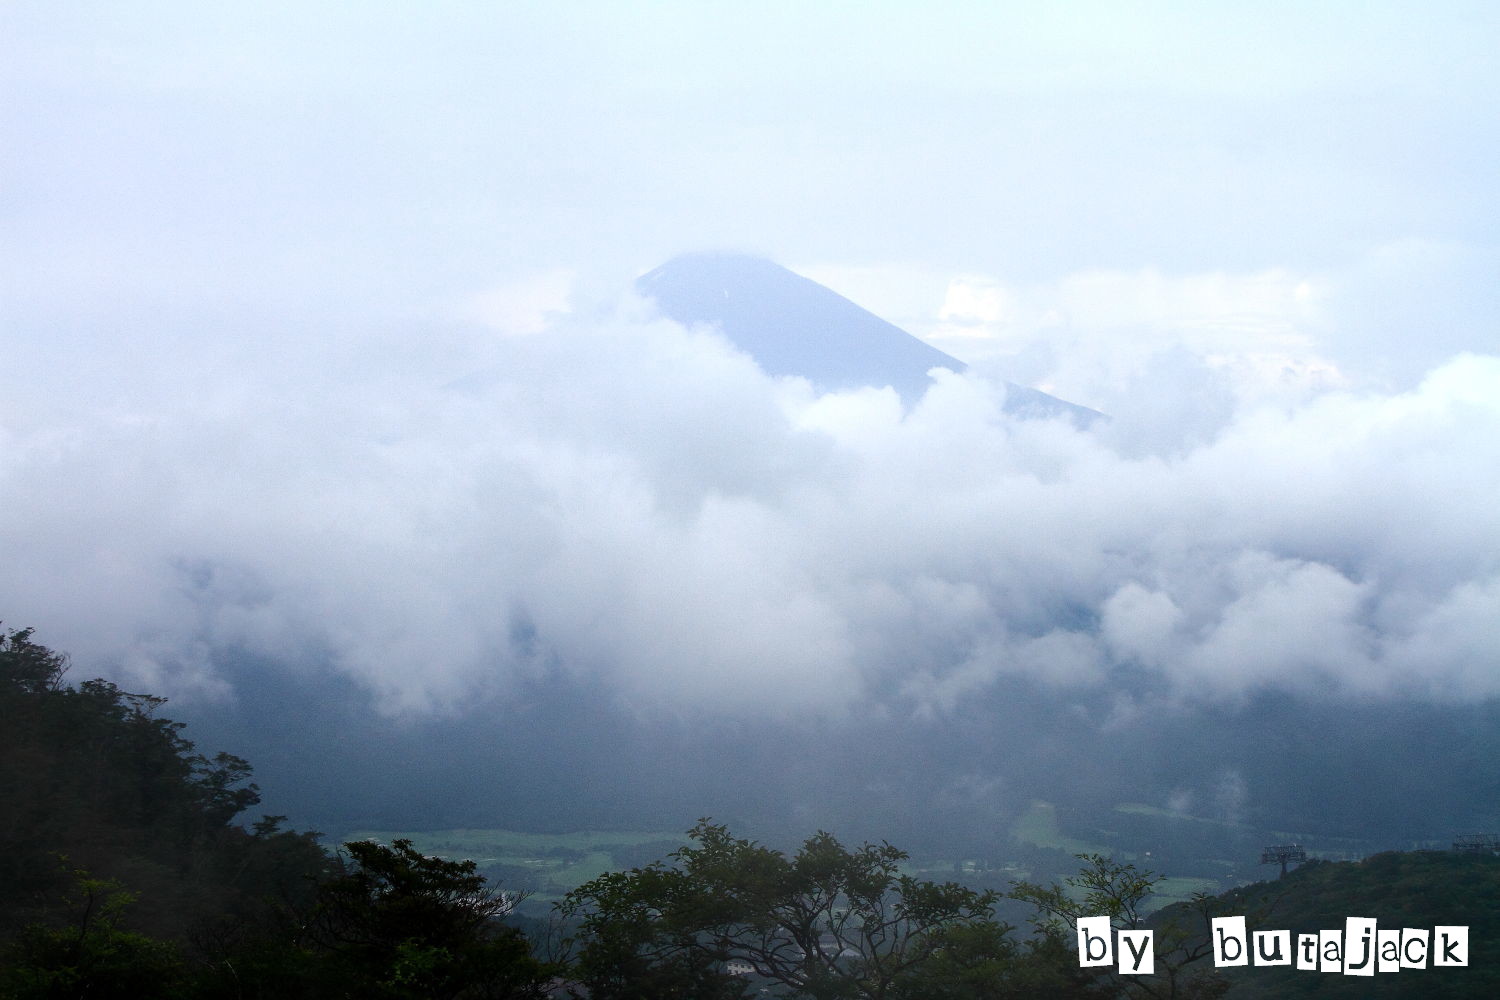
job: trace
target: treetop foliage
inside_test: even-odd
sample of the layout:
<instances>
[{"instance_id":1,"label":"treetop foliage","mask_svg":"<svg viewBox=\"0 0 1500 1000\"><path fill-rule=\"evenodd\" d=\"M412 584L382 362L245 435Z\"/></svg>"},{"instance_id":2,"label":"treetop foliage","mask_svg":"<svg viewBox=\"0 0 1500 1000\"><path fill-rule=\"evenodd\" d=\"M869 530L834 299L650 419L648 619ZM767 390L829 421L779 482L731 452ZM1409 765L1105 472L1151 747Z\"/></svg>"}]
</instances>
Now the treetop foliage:
<instances>
[{"instance_id":1,"label":"treetop foliage","mask_svg":"<svg viewBox=\"0 0 1500 1000\"><path fill-rule=\"evenodd\" d=\"M750 988L747 974L813 1000L908 998L974 994L953 992L975 965L989 963L986 996L1021 996L1045 983L1055 996L1086 995L1088 976L1055 961L1057 950L1027 949L1005 945L1011 928L992 918L998 893L916 879L900 870L907 853L884 843L847 848L828 832L818 832L792 856L732 835L726 827L704 819L689 832L693 842L664 862L602 876L578 888L562 903L562 912L581 927L573 970L593 998L738 997Z\"/></svg>"}]
</instances>

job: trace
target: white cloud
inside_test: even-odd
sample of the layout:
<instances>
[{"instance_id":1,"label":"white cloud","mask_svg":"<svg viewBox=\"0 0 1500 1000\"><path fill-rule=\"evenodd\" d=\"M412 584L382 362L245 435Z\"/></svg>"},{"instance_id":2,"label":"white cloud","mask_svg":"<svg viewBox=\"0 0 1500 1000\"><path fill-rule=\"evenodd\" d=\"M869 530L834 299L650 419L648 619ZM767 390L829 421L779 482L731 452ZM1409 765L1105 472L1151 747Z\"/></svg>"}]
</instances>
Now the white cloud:
<instances>
[{"instance_id":1,"label":"white cloud","mask_svg":"<svg viewBox=\"0 0 1500 1000\"><path fill-rule=\"evenodd\" d=\"M505 338L461 353L497 357L493 373L442 390L424 374L352 379L331 367L285 382L234 368L123 414L116 402L7 420L0 466L0 541L9 562L0 596L10 624L36 624L83 662L178 696L222 695L213 652L235 646L297 663L323 661L368 685L389 711L448 711L554 663L646 709L792 713L902 704L939 713L1010 674L1091 691L1128 663L1182 698L1229 698L1266 686L1463 699L1500 693L1493 615L1500 590L1500 527L1491 510L1500 489L1500 357L1459 356L1408 392L1336 391L1228 407L1212 433L1168 449L1123 447L1109 429L1083 433L1060 421L1015 421L1002 412L1003 388L981 376L944 374L909 413L885 390L817 396L800 379L771 380L717 336L624 318L553 326L546 337ZM535 634L526 650L510 641L519 623Z\"/></svg>"},{"instance_id":2,"label":"white cloud","mask_svg":"<svg viewBox=\"0 0 1500 1000\"><path fill-rule=\"evenodd\" d=\"M1001 321L1006 314L1005 292L997 281L983 276L964 276L953 279L949 284L942 306L939 311L939 319L961 322L995 323Z\"/></svg>"},{"instance_id":3,"label":"white cloud","mask_svg":"<svg viewBox=\"0 0 1500 1000\"><path fill-rule=\"evenodd\" d=\"M1340 342L1329 335L1348 310L1347 276L1275 268L1252 272L1165 273L1156 269L1079 271L1040 283L1020 283L974 271L945 277L931 268L892 265L857 268L819 267L808 273L986 374L1027 385L1098 409L1116 417L1115 444L1139 450L1147 437L1161 447L1180 448L1209 439L1223 427L1236 403L1304 400L1327 390L1353 386L1373 374L1334 356Z\"/></svg>"},{"instance_id":4,"label":"white cloud","mask_svg":"<svg viewBox=\"0 0 1500 1000\"><path fill-rule=\"evenodd\" d=\"M455 310L458 318L477 322L507 335L527 335L539 333L571 310L571 297L576 277L571 270L558 268L520 277L470 297Z\"/></svg>"},{"instance_id":5,"label":"white cloud","mask_svg":"<svg viewBox=\"0 0 1500 1000\"><path fill-rule=\"evenodd\" d=\"M1181 610L1168 594L1149 590L1133 579L1122 586L1104 602L1101 608L1101 635L1118 660L1157 664L1170 660L1179 641L1177 631L1183 616Z\"/></svg>"}]
</instances>

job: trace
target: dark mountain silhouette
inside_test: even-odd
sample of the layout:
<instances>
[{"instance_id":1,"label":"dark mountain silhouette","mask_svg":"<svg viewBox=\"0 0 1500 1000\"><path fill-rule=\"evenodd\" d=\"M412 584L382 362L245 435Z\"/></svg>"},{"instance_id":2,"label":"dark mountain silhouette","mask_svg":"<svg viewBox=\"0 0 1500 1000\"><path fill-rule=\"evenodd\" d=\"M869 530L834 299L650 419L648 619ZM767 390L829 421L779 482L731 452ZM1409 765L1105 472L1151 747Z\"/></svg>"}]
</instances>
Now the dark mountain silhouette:
<instances>
[{"instance_id":1,"label":"dark mountain silhouette","mask_svg":"<svg viewBox=\"0 0 1500 1000\"><path fill-rule=\"evenodd\" d=\"M637 282L638 292L654 301L663 316L685 325L706 325L718 328L735 346L752 356L767 374L803 376L822 391L892 386L908 404L920 398L930 383L929 370L936 368L964 372L965 364L819 284L770 261L742 254L698 253L677 257L642 276ZM1031 388L1007 383L1006 412L1025 417L1067 416L1084 425L1101 415Z\"/></svg>"}]
</instances>

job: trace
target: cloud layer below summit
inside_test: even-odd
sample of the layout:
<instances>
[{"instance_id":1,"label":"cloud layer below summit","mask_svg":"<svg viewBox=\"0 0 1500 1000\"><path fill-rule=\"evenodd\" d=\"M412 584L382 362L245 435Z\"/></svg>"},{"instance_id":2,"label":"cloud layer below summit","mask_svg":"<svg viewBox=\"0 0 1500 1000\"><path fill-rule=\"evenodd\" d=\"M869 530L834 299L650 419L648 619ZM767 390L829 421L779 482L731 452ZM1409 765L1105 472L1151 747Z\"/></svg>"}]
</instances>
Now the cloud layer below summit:
<instances>
[{"instance_id":1,"label":"cloud layer below summit","mask_svg":"<svg viewBox=\"0 0 1500 1000\"><path fill-rule=\"evenodd\" d=\"M56 412L7 427L0 488L11 622L42 622L90 665L117 662L128 681L183 694L224 695L213 658L229 648L327 665L369 684L390 711L451 710L522 675L557 669L602 681L642 708L696 706L771 714L887 705L935 713L1015 672L1070 689L1138 678L1177 699L1225 698L1264 686L1458 700L1500 693L1492 624L1500 615L1500 526L1491 509L1500 489L1500 358L1460 355L1403 392L1323 390L1298 401L1246 404L1216 396L1221 415L1195 442L1151 440L1171 401L1203 397L1201 363L1156 369L1138 414L1123 405L1097 430L1002 415L1003 387L981 375L943 375L909 412L888 389L817 395L800 379L771 380L719 337L636 316L558 322L544 335L492 341L488 374L446 387L393 373L352 381L337 370L211 374L173 396Z\"/></svg>"}]
</instances>

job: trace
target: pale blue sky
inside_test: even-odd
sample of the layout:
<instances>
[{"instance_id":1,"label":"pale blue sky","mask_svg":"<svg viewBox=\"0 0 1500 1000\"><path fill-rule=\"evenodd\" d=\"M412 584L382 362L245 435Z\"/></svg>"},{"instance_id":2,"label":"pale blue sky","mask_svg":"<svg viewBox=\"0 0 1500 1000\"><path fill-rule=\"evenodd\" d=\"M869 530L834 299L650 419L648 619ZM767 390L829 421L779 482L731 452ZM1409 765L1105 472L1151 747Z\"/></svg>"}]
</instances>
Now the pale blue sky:
<instances>
[{"instance_id":1,"label":"pale blue sky","mask_svg":"<svg viewBox=\"0 0 1500 1000\"><path fill-rule=\"evenodd\" d=\"M181 299L420 315L439 301L554 267L607 288L681 250L733 246L805 267L901 265L1036 283L1093 268L1252 272L1278 267L1346 271L1383 246L1413 239L1483 252L1496 244L1500 16L1492 4L651 4L605 3L188 5L7 3L0 11L6 289L23 318L72 312L92 299L134 304L170 288Z\"/></svg>"}]
</instances>

